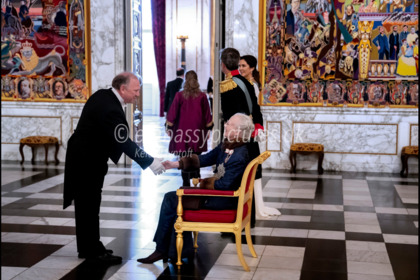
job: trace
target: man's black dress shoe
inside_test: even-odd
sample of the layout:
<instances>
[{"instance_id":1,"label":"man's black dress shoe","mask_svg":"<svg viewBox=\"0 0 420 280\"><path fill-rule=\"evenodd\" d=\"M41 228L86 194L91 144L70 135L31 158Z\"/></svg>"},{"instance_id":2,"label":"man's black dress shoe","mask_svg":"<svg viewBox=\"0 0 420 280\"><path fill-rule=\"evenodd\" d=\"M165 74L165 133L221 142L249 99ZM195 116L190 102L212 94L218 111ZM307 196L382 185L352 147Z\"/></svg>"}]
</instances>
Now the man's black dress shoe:
<instances>
[{"instance_id":1,"label":"man's black dress shoe","mask_svg":"<svg viewBox=\"0 0 420 280\"><path fill-rule=\"evenodd\" d=\"M86 255L82 253L79 253L78 256L78 258L86 258ZM113 250L107 249L106 248L106 253L111 254L113 254Z\"/></svg>"},{"instance_id":2,"label":"man's black dress shoe","mask_svg":"<svg viewBox=\"0 0 420 280\"><path fill-rule=\"evenodd\" d=\"M165 254L160 252L161 251L155 250L151 255L146 258L141 258L136 260L141 263L150 264L160 260L163 260L163 262L168 262L168 258Z\"/></svg>"},{"instance_id":3,"label":"man's black dress shoe","mask_svg":"<svg viewBox=\"0 0 420 280\"><path fill-rule=\"evenodd\" d=\"M122 263L122 257L118 256L115 256L111 254L105 253L103 253L103 254L96 257L92 257L86 258L86 261L89 262L107 265L111 265L118 264Z\"/></svg>"}]
</instances>

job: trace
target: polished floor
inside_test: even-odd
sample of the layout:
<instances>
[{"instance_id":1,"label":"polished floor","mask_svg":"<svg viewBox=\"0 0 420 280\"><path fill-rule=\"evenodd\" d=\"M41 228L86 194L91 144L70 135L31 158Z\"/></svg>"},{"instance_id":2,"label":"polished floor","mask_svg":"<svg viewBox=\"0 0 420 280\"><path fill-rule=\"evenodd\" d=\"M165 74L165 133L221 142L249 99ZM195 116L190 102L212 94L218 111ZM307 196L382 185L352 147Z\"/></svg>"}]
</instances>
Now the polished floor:
<instances>
[{"instance_id":1,"label":"polished floor","mask_svg":"<svg viewBox=\"0 0 420 280\"><path fill-rule=\"evenodd\" d=\"M323 175L307 171L292 175L286 170L263 170L264 199L267 205L279 209L283 215L267 220L258 220L256 226L252 231L252 239L259 258L253 258L245 245L244 250L251 272L244 272L237 257L233 238L230 234L210 233L200 233L198 239L199 248L193 263L183 265L180 271L174 266L161 261L154 264L139 264L135 259L151 254L155 248L152 240L157 223L161 201L165 193L177 189L182 181L177 170L171 170L156 178L149 170L143 171L138 167L110 166L103 188L101 215L101 238L105 246L124 258L122 265L106 267L91 267L76 257L74 207L62 211L62 199L64 166L26 163L23 168L16 162L2 161L1 190L1 279L38 279L42 280L67 279L261 279L287 280L291 279L408 280L418 279L418 175L411 175L403 180L398 174L373 173L327 172ZM145 148L151 155L174 159L171 155L165 154L169 139L162 133L163 119L155 117L146 117L144 122ZM211 173L210 168L201 173L203 177Z\"/></svg>"}]
</instances>

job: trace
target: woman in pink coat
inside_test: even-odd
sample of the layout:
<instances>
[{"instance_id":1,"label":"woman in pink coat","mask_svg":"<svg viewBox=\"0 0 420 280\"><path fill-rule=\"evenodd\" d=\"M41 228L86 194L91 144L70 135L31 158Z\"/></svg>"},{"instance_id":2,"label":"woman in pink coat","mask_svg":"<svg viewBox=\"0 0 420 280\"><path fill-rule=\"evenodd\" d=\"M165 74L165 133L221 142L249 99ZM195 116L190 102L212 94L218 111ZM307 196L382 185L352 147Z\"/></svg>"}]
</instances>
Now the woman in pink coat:
<instances>
[{"instance_id":1,"label":"woman in pink coat","mask_svg":"<svg viewBox=\"0 0 420 280\"><path fill-rule=\"evenodd\" d=\"M166 124L167 126L167 132L171 139L169 146L169 152L181 156L191 156L191 154L195 154L199 155L203 152L207 152L207 141L210 131L213 127L213 123L208 100L206 94L201 92L196 73L191 70L186 73L183 88L181 92L176 93L174 100L168 112ZM183 186L190 186L190 179L194 177L200 178L199 170L193 173L182 172Z\"/></svg>"}]
</instances>

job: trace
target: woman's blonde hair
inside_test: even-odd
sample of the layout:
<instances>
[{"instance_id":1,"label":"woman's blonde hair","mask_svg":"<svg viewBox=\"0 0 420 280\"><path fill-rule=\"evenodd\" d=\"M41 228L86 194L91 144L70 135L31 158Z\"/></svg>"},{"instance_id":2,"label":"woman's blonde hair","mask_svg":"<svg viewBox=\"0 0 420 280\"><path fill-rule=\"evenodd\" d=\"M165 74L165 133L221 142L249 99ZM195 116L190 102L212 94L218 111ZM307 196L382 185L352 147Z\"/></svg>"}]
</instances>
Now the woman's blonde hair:
<instances>
[{"instance_id":1,"label":"woman's blonde hair","mask_svg":"<svg viewBox=\"0 0 420 280\"><path fill-rule=\"evenodd\" d=\"M183 90L183 97L187 99L190 97L194 98L198 96L201 92L199 83L198 82L198 78L196 72L192 70L191 70L186 73L186 74L184 82L182 92Z\"/></svg>"}]
</instances>

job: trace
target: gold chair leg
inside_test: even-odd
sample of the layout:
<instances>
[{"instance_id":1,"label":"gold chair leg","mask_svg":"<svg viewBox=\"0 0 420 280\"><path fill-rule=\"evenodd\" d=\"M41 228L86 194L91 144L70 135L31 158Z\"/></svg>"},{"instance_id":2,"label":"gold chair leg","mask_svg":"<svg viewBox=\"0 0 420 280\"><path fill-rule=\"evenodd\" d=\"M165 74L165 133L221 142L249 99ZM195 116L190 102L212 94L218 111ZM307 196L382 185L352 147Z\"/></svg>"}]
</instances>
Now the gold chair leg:
<instances>
[{"instance_id":1,"label":"gold chair leg","mask_svg":"<svg viewBox=\"0 0 420 280\"><path fill-rule=\"evenodd\" d=\"M194 246L196 252L198 247L197 241L198 243L198 231L195 231L193 232L194 236Z\"/></svg>"},{"instance_id":2,"label":"gold chair leg","mask_svg":"<svg viewBox=\"0 0 420 280\"><path fill-rule=\"evenodd\" d=\"M244 258L241 245L241 232L235 232L236 245L238 257L242 265L245 270L246 271L250 271L250 269L247 264Z\"/></svg>"},{"instance_id":3,"label":"gold chair leg","mask_svg":"<svg viewBox=\"0 0 420 280\"><path fill-rule=\"evenodd\" d=\"M250 232L250 223L249 221L245 227L246 240L251 253L254 258L257 258L257 255L253 246L253 245Z\"/></svg>"},{"instance_id":4,"label":"gold chair leg","mask_svg":"<svg viewBox=\"0 0 420 280\"><path fill-rule=\"evenodd\" d=\"M181 259L183 244L183 238L182 231L179 231L177 235L176 245L177 251L177 261L176 265L180 266L181 265L182 265Z\"/></svg>"}]
</instances>

